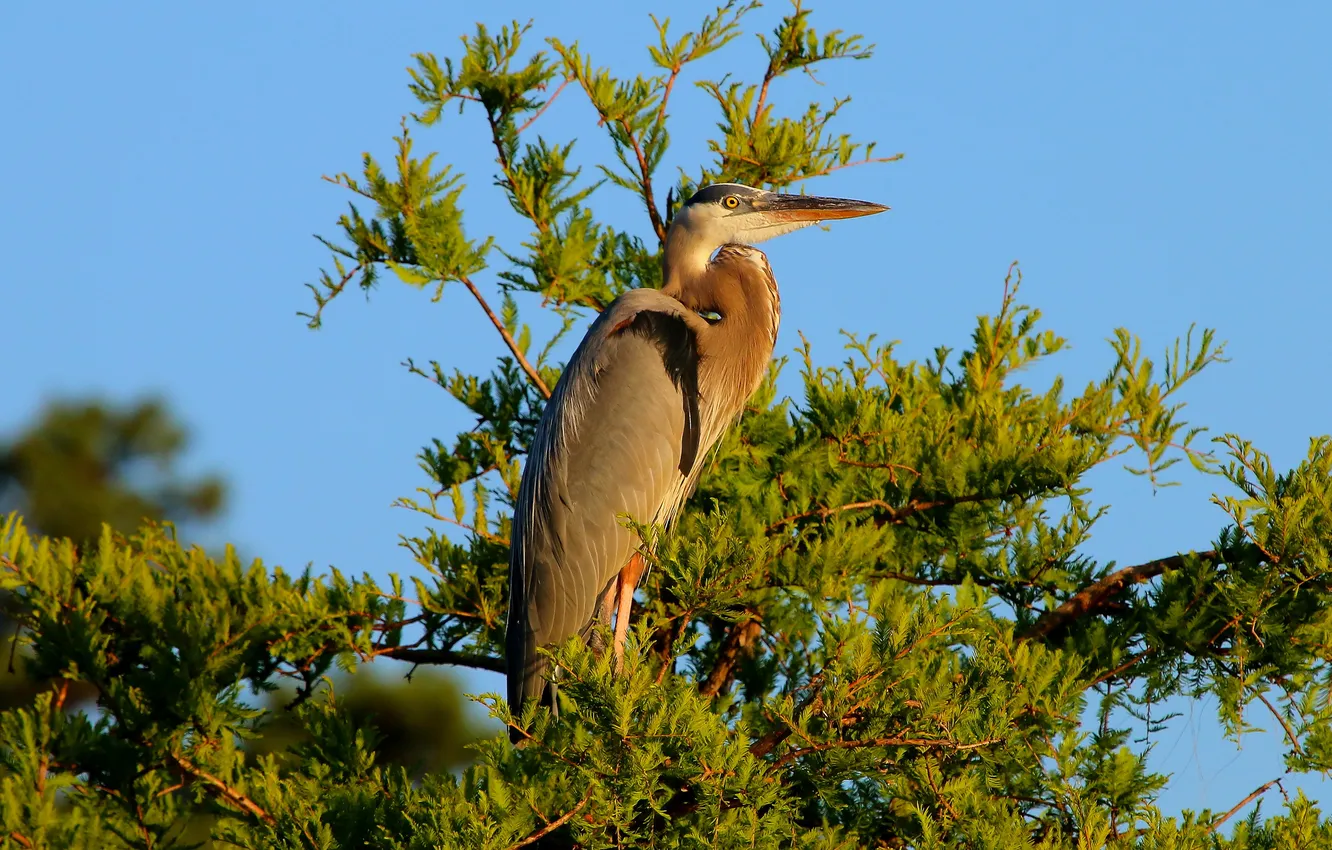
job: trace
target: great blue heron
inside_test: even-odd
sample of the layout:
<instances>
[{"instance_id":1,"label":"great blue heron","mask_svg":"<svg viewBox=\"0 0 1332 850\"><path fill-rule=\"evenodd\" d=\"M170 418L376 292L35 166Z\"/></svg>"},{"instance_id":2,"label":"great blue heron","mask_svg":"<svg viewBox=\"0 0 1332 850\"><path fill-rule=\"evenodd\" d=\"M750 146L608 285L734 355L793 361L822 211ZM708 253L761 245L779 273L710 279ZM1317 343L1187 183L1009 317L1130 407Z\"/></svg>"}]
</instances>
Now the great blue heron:
<instances>
[{"instance_id":1,"label":"great blue heron","mask_svg":"<svg viewBox=\"0 0 1332 850\"><path fill-rule=\"evenodd\" d=\"M621 522L622 514L644 523L669 524L695 486L706 456L760 384L773 353L780 316L779 291L765 254L751 245L817 222L875 214L888 207L863 201L772 193L731 182L703 187L684 204L670 226L664 249L664 288L630 290L614 300L594 322L567 365L544 411L523 473L511 531L510 596L506 643L509 706L517 713L526 699L545 697L555 704L539 649L578 634L588 637L594 623L608 624L615 611L614 653L620 663L633 595L643 568L636 535Z\"/></svg>"}]
</instances>

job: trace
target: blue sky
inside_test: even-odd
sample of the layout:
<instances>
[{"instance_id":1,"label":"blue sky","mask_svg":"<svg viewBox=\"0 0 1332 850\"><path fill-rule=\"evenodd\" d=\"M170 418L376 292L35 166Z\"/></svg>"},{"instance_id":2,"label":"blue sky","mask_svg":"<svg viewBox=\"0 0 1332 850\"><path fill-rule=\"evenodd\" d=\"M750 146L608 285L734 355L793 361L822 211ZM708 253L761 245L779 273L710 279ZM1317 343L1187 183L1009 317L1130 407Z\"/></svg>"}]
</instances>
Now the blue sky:
<instances>
[{"instance_id":1,"label":"blue sky","mask_svg":"<svg viewBox=\"0 0 1332 850\"><path fill-rule=\"evenodd\" d=\"M329 234L348 197L319 176L357 168L362 150L386 154L401 116L415 108L404 71L414 51L451 55L476 18L456 3L391 4L376 16L352 4L5 4L0 11L0 153L8 167L0 216L0 307L7 349L20 366L6 371L0 433L21 425L50 397L91 394L120 399L162 393L196 432L190 467L220 472L233 484L230 512L208 540L230 540L270 563L384 573L412 569L397 537L420 530L416 517L389 505L422 483L413 454L434 436L448 440L465 422L447 397L400 368L406 356L483 370L501 350L463 289L448 289L439 305L389 280L368 305L355 294L334 304L317 334L297 318L325 254L311 233ZM1332 399L1316 378L1328 313L1332 62L1325 45L1332 7L1309 2L1256 9L1197 2L1091 8L1047 3L898 5L847 2L816 5L814 24L862 32L879 47L875 59L832 67L773 87L778 107L799 111L810 98L852 93L842 129L907 157L897 164L840 172L808 188L890 203L890 214L772 242L768 252L783 288L784 323L778 352L790 352L804 331L822 363L840 360L839 328L901 340L900 354L919 358L941 343L962 347L976 314L996 308L1008 262L1022 260L1026 297L1074 347L1054 364L1078 385L1110 366L1106 336L1126 325L1156 352L1192 323L1218 328L1233 360L1199 379L1188 394L1190 421L1249 437L1289 467L1332 422ZM1217 482L1183 472L1183 486L1158 492L1118 470L1096 473L1099 496L1114 507L1090 548L1125 564L1209 544L1225 518L1207 499ZM1191 706L1158 741L1153 764L1176 775L1162 806L1226 808L1281 771L1279 737L1246 735L1239 750L1220 738L1206 704ZM534 37L576 38L598 63L646 72L650 6L588 2L555 11L546 3L491 0L485 22L535 19ZM494 189L479 118L469 114L417 135L466 175L469 227L513 242L523 231ZM673 107L671 167L698 162L716 119L701 94L684 87ZM533 129L555 140L578 136L583 163L606 153L585 100L569 89ZM749 35L700 72L762 73L758 46ZM647 230L634 199L609 187L599 196L618 221ZM679 27L698 21L711 5L677 0L670 10ZM786 7L775 3L748 19L765 32ZM470 689L495 690L499 682L468 676Z\"/></svg>"}]
</instances>

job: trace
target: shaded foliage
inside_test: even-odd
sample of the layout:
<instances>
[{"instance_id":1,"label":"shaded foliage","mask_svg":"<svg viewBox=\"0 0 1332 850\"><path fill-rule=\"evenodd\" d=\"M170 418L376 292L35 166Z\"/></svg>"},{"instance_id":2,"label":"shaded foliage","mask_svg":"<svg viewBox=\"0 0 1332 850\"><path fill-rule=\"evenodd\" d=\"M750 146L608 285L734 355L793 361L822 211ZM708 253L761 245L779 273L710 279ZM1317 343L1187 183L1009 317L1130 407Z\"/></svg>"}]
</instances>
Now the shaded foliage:
<instances>
[{"instance_id":1,"label":"shaded foliage","mask_svg":"<svg viewBox=\"0 0 1332 850\"><path fill-rule=\"evenodd\" d=\"M210 475L187 481L176 468L188 441L187 433L160 401L148 400L121 407L97 401L62 401L49 404L36 420L11 441L0 445L0 509L20 511L34 528L53 537L66 537L85 544L98 540L104 523L127 535L146 521L186 522L214 518L223 506L225 489L221 479Z\"/></svg>"},{"instance_id":2,"label":"shaded foliage","mask_svg":"<svg viewBox=\"0 0 1332 850\"><path fill-rule=\"evenodd\" d=\"M371 731L376 759L386 764L402 766L416 778L426 773L459 769L473 762L476 754L469 747L486 733L477 723L466 716L466 705L458 680L431 668L415 669L406 677L397 670L385 670L363 665L349 675L331 676L328 685L355 726ZM289 709L296 695L291 688L270 693L264 708L272 715L261 736L246 747L253 755L291 754L297 744L308 740L303 727Z\"/></svg>"},{"instance_id":3,"label":"shaded foliage","mask_svg":"<svg viewBox=\"0 0 1332 850\"><path fill-rule=\"evenodd\" d=\"M215 519L222 507L225 487L216 476L188 479L178 471L188 434L161 402L149 401L120 406L98 401L65 402L49 405L34 422L0 450L0 493L8 506L20 508L26 523L54 538L71 538L83 549L94 548L105 526L121 539L131 535L146 521L172 521L194 526ZM465 746L479 734L463 717L464 704L456 682L422 671L414 688L388 674L339 677L339 690L353 716L376 729L378 758L414 769L454 769L472 760ZM65 711L76 710L97 699L99 692L87 679L30 674L26 654L14 646L15 624L0 615L0 649L6 662L0 673L0 708L32 707L40 694L56 692ZM246 748L255 753L281 752L297 738L282 709L291 699L276 693L268 705L278 719Z\"/></svg>"},{"instance_id":4,"label":"shaded foliage","mask_svg":"<svg viewBox=\"0 0 1332 850\"><path fill-rule=\"evenodd\" d=\"M150 400L119 406L96 400L52 402L11 440L0 444L0 512L20 511L33 528L54 537L69 538L85 545L95 543L105 523L121 534L130 534L146 521L200 522L215 518L224 504L225 487L219 478L210 476L189 480L179 474L178 463L189 441L186 430L160 401ZM7 663L0 670L0 707L29 706L38 693L50 689L52 682L28 677L20 664ZM0 652L6 660L13 658L15 626L6 615L7 597L0 596ZM67 695L67 705L79 705L94 697L94 692L81 683L73 682Z\"/></svg>"}]
</instances>

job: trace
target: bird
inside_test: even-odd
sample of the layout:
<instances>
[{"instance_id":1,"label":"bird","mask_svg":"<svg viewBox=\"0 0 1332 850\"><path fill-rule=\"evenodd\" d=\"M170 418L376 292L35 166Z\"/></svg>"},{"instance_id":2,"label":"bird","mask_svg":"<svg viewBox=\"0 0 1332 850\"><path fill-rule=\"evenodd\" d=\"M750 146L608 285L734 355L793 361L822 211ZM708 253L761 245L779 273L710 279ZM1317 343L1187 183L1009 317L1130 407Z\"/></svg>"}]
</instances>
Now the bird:
<instances>
[{"instance_id":1,"label":"bird","mask_svg":"<svg viewBox=\"0 0 1332 850\"><path fill-rule=\"evenodd\" d=\"M738 416L765 376L775 346L781 314L779 289L766 255L753 245L815 223L881 213L889 207L865 201L772 192L736 183L718 183L699 189L675 214L665 235L662 288L630 289L611 302L592 323L549 397L529 448L512 517L508 612L505 641L508 704L516 717L528 699L540 699L558 713L553 681L539 648L556 645L576 634L601 651L596 625L614 621L613 649L617 670L621 664L633 596L644 569L640 540L622 518L668 527L696 486L708 453Z\"/></svg>"}]
</instances>

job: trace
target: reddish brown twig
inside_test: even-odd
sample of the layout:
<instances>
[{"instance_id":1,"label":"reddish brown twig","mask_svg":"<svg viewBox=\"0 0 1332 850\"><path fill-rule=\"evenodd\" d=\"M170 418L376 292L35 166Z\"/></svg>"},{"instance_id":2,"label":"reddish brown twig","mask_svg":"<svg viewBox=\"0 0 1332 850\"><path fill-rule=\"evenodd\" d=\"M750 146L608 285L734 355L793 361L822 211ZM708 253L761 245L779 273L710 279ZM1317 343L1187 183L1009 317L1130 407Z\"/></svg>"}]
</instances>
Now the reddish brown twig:
<instances>
[{"instance_id":1,"label":"reddish brown twig","mask_svg":"<svg viewBox=\"0 0 1332 850\"><path fill-rule=\"evenodd\" d=\"M870 739L854 740L841 740L826 742L788 751L773 762L774 767L779 767L784 764L809 754L837 749L853 749L874 747L905 746L939 749L946 749L962 752L980 748L1002 742L1002 738L994 738L968 743L960 743L946 739L910 738L894 736Z\"/></svg>"},{"instance_id":2,"label":"reddish brown twig","mask_svg":"<svg viewBox=\"0 0 1332 850\"><path fill-rule=\"evenodd\" d=\"M1149 647L1140 652L1132 655L1122 663L1097 675L1092 681L1093 686L1113 679L1157 652L1157 647Z\"/></svg>"},{"instance_id":3,"label":"reddish brown twig","mask_svg":"<svg viewBox=\"0 0 1332 850\"><path fill-rule=\"evenodd\" d=\"M336 283L327 284L327 294L321 293L315 284L305 284L316 296L316 309L314 314L299 314L309 319L309 327L317 329L321 323L322 311L327 304L341 293L354 276L365 269L367 263L363 261L358 263L344 273ZM324 180L330 180L326 176Z\"/></svg>"},{"instance_id":4,"label":"reddish brown twig","mask_svg":"<svg viewBox=\"0 0 1332 850\"><path fill-rule=\"evenodd\" d=\"M761 629L760 622L751 615L750 619L732 625L719 650L717 661L708 676L700 686L700 692L703 696L711 698L716 696L728 687L734 675L734 670L744 652L759 636Z\"/></svg>"},{"instance_id":5,"label":"reddish brown twig","mask_svg":"<svg viewBox=\"0 0 1332 850\"><path fill-rule=\"evenodd\" d=\"M770 732L751 745L750 751L753 756L760 757L766 755L791 734L791 729L787 726Z\"/></svg>"},{"instance_id":6,"label":"reddish brown twig","mask_svg":"<svg viewBox=\"0 0 1332 850\"><path fill-rule=\"evenodd\" d=\"M1295 751L1301 755L1304 754L1302 747L1292 727L1273 704L1267 699L1266 695L1260 692L1258 696L1273 716L1282 726L1288 739L1291 743Z\"/></svg>"},{"instance_id":7,"label":"reddish brown twig","mask_svg":"<svg viewBox=\"0 0 1332 850\"><path fill-rule=\"evenodd\" d=\"M1208 833L1215 832L1218 828L1250 803L1274 786L1279 786L1284 777L1279 777L1260 786L1225 813L1211 823L1208 827Z\"/></svg>"},{"instance_id":8,"label":"reddish brown twig","mask_svg":"<svg viewBox=\"0 0 1332 850\"><path fill-rule=\"evenodd\" d=\"M892 517L896 514L895 509L886 502L879 500L869 500L827 508L816 508L783 517L768 526L767 530L772 531L786 524L800 520L815 517L825 519L837 513L849 510L868 508L876 508Z\"/></svg>"},{"instance_id":9,"label":"reddish brown twig","mask_svg":"<svg viewBox=\"0 0 1332 850\"><path fill-rule=\"evenodd\" d=\"M777 75L777 71L774 60L770 60L769 64L762 81L751 124L751 128L756 127L762 115L765 106L770 85ZM750 146L753 150L753 133L750 137Z\"/></svg>"},{"instance_id":10,"label":"reddish brown twig","mask_svg":"<svg viewBox=\"0 0 1332 850\"><path fill-rule=\"evenodd\" d=\"M865 158L827 167L821 170L798 176L791 179L791 184L828 175L839 170L873 164L878 164L901 161L905 158L905 153L898 153L890 156Z\"/></svg>"},{"instance_id":11,"label":"reddish brown twig","mask_svg":"<svg viewBox=\"0 0 1332 850\"><path fill-rule=\"evenodd\" d=\"M582 800L573 808L541 829L533 833L526 838L510 846L509 850L515 850L532 844L551 832L565 824L582 810L590 800L594 788L590 785Z\"/></svg>"},{"instance_id":12,"label":"reddish brown twig","mask_svg":"<svg viewBox=\"0 0 1332 850\"><path fill-rule=\"evenodd\" d=\"M1182 567L1187 556L1179 554L1119 570L1086 587L1057 607L1042 614L1034 624L1019 637L1025 640L1043 638L1057 632L1079 618L1104 610L1124 588L1150 580L1168 571ZM1219 560L1221 556L1215 549L1196 553L1198 558L1205 560Z\"/></svg>"},{"instance_id":13,"label":"reddish brown twig","mask_svg":"<svg viewBox=\"0 0 1332 850\"><path fill-rule=\"evenodd\" d=\"M875 509L882 517L880 524L900 524L910 517L935 508L952 507L964 504L1009 499L1019 494L1015 490L994 494L971 494L952 498L924 501L911 501L901 507L896 508L884 501L875 499L846 504L834 507L816 508L787 516L780 519L768 526L767 530L772 531L785 524L802 519L817 517L824 519L843 511L871 508Z\"/></svg>"},{"instance_id":14,"label":"reddish brown twig","mask_svg":"<svg viewBox=\"0 0 1332 850\"><path fill-rule=\"evenodd\" d=\"M549 107L555 100L572 79L566 77L552 94L533 115L516 130L516 134L520 134L529 128Z\"/></svg>"},{"instance_id":15,"label":"reddish brown twig","mask_svg":"<svg viewBox=\"0 0 1332 850\"><path fill-rule=\"evenodd\" d=\"M548 399L551 393L539 374L529 362L519 348L515 340L488 304L483 296L473 282L465 276L460 280L470 291L503 339L515 359L534 385L543 396Z\"/></svg>"},{"instance_id":16,"label":"reddish brown twig","mask_svg":"<svg viewBox=\"0 0 1332 850\"><path fill-rule=\"evenodd\" d=\"M669 76L664 86L662 97L656 115L656 122L659 126L666 115L667 104L671 96L674 85L683 67L683 63L678 63L671 68Z\"/></svg>"},{"instance_id":17,"label":"reddish brown twig","mask_svg":"<svg viewBox=\"0 0 1332 850\"><path fill-rule=\"evenodd\" d=\"M641 192L654 232L657 236L661 245L665 246L666 232L666 227L655 204L651 173L642 146L632 130L627 120L621 118L619 123L631 145L635 155L640 175L640 184Z\"/></svg>"},{"instance_id":18,"label":"reddish brown twig","mask_svg":"<svg viewBox=\"0 0 1332 850\"><path fill-rule=\"evenodd\" d=\"M238 789L231 786L221 779L201 769L186 757L172 753L171 758L181 770L211 786L220 798L237 808L271 825L276 823L276 819L269 813Z\"/></svg>"}]
</instances>

